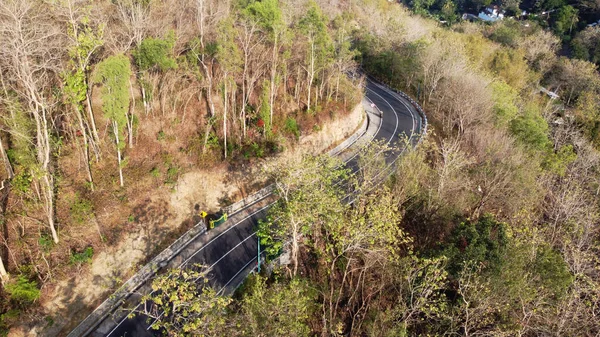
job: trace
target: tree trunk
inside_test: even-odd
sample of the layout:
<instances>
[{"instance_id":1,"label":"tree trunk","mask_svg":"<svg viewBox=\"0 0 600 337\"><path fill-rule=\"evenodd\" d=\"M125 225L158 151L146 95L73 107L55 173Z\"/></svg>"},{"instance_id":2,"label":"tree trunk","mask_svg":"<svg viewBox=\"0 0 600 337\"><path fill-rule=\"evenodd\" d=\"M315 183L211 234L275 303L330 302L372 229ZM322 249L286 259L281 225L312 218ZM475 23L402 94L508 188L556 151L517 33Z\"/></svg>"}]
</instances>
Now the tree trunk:
<instances>
[{"instance_id":1,"label":"tree trunk","mask_svg":"<svg viewBox=\"0 0 600 337\"><path fill-rule=\"evenodd\" d=\"M99 161L101 154L99 146L100 142L99 135L97 130L92 108L91 99L92 91L92 87L88 86L88 90L86 92L86 105L89 117L91 127L92 131L92 135L94 140L93 145L92 143L96 159L96 162L100 162Z\"/></svg>"},{"instance_id":2,"label":"tree trunk","mask_svg":"<svg viewBox=\"0 0 600 337\"><path fill-rule=\"evenodd\" d=\"M48 113L45 107L36 101L33 112L36 121L37 149L37 158L43 175L41 178L43 184L41 186L47 220L54 242L58 244L59 240L55 226L54 217L54 182L52 174L49 170L50 166L51 151L50 144L50 136L48 126ZM33 93L30 97L37 98L37 94Z\"/></svg>"},{"instance_id":3,"label":"tree trunk","mask_svg":"<svg viewBox=\"0 0 600 337\"><path fill-rule=\"evenodd\" d=\"M128 144L130 149L133 148L133 123L135 108L135 101L133 93L133 89L132 84L130 79L129 81L130 87L130 91L133 102L134 103L130 105L130 109L131 110L126 113L127 126L128 130Z\"/></svg>"},{"instance_id":4,"label":"tree trunk","mask_svg":"<svg viewBox=\"0 0 600 337\"><path fill-rule=\"evenodd\" d=\"M1 255L0 257L0 283L3 284L4 284L7 279L8 281L8 274L4 266L4 265Z\"/></svg>"},{"instance_id":5,"label":"tree trunk","mask_svg":"<svg viewBox=\"0 0 600 337\"><path fill-rule=\"evenodd\" d=\"M278 47L278 35L275 31L275 37L272 54L272 61L271 72L269 101L270 103L270 126L272 129L273 121L273 109L276 90L275 81L276 83L276 77L277 63L278 55L277 51Z\"/></svg>"},{"instance_id":6,"label":"tree trunk","mask_svg":"<svg viewBox=\"0 0 600 337\"><path fill-rule=\"evenodd\" d=\"M210 129L212 126L213 120L215 116L214 105L212 98L212 93L213 79L204 61L205 60L199 60L204 70L206 77L208 81L208 87L206 93L206 99L207 99L210 116L209 121L207 121L205 136L202 152L204 155L206 152Z\"/></svg>"},{"instance_id":7,"label":"tree trunk","mask_svg":"<svg viewBox=\"0 0 600 337\"><path fill-rule=\"evenodd\" d=\"M86 171L88 178L88 183L89 181L91 191L94 191L94 185L93 180L90 163L91 160L89 150L90 146L88 140L88 132L84 125L82 113L78 107L74 107L75 114L77 118L83 139L84 144L83 148Z\"/></svg>"},{"instance_id":8,"label":"tree trunk","mask_svg":"<svg viewBox=\"0 0 600 337\"><path fill-rule=\"evenodd\" d=\"M12 179L14 176L14 172L11 165L7 155L4 149L2 141L2 137L0 135L0 156L2 157L2 161L4 162L6 173L7 171L7 176L8 180Z\"/></svg>"},{"instance_id":9,"label":"tree trunk","mask_svg":"<svg viewBox=\"0 0 600 337\"><path fill-rule=\"evenodd\" d=\"M46 171L43 180L44 184L42 193L45 199L45 203L46 213L53 240L57 245L59 242L58 234L55 227L54 214L54 181L53 177L50 173Z\"/></svg>"},{"instance_id":10,"label":"tree trunk","mask_svg":"<svg viewBox=\"0 0 600 337\"><path fill-rule=\"evenodd\" d=\"M2 226L0 233L5 243L7 242L8 238L8 232L7 223L5 217L8 197L10 190L10 184L6 181L2 181L0 188L1 193L0 196L0 222ZM5 281L8 280L8 274L4 265L3 260L3 256L7 256L8 260L8 247L4 247L7 249L0 248L0 284L4 284Z\"/></svg>"},{"instance_id":11,"label":"tree trunk","mask_svg":"<svg viewBox=\"0 0 600 337\"><path fill-rule=\"evenodd\" d=\"M149 112L148 105L146 95L145 87L142 79L140 79L140 83L141 89L142 99L144 108L144 112L147 117L148 114L148 110ZM133 94L132 97L133 99Z\"/></svg>"},{"instance_id":12,"label":"tree trunk","mask_svg":"<svg viewBox=\"0 0 600 337\"><path fill-rule=\"evenodd\" d=\"M307 111L309 111L311 107L311 91L312 85L314 78L314 62L315 64L314 55L314 41L311 41L311 47L310 62L308 74L308 86L307 91L308 89L307 102Z\"/></svg>"},{"instance_id":13,"label":"tree trunk","mask_svg":"<svg viewBox=\"0 0 600 337\"><path fill-rule=\"evenodd\" d=\"M227 114L228 104L227 87L227 73L225 73L224 91L223 100L224 106L223 123L223 127L224 147L224 158L227 158Z\"/></svg>"},{"instance_id":14,"label":"tree trunk","mask_svg":"<svg viewBox=\"0 0 600 337\"><path fill-rule=\"evenodd\" d=\"M116 121L113 121L113 131L114 133L117 150L118 160L118 166L120 182L120 186L123 187L124 185L122 167L122 158L120 146L118 125Z\"/></svg>"}]
</instances>

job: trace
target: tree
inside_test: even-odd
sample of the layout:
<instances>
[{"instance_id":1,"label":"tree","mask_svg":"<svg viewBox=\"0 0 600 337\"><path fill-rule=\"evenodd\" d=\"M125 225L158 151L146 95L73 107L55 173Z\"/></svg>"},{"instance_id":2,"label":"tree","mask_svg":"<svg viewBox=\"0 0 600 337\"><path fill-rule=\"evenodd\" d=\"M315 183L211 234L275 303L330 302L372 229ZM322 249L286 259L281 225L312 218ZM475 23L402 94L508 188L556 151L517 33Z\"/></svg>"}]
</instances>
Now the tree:
<instances>
[{"instance_id":1,"label":"tree","mask_svg":"<svg viewBox=\"0 0 600 337\"><path fill-rule=\"evenodd\" d=\"M119 31L118 34L124 35L125 38L120 38L117 43L121 45L121 51L124 52L130 49L131 45L139 46L146 35L148 30L150 15L150 11L152 0L119 0L114 2L117 8L120 20L125 27L126 32Z\"/></svg>"},{"instance_id":2,"label":"tree","mask_svg":"<svg viewBox=\"0 0 600 337\"><path fill-rule=\"evenodd\" d=\"M600 65L600 27L588 27L582 31L578 33L572 42L573 51L575 57L595 63Z\"/></svg>"},{"instance_id":3,"label":"tree","mask_svg":"<svg viewBox=\"0 0 600 337\"><path fill-rule=\"evenodd\" d=\"M511 132L522 142L522 144L532 149L542 151L546 149L550 145L548 137L548 124L535 104L530 103L523 109L522 114L512 121L510 127Z\"/></svg>"},{"instance_id":4,"label":"tree","mask_svg":"<svg viewBox=\"0 0 600 337\"><path fill-rule=\"evenodd\" d=\"M578 10L570 5L567 5L560 8L557 13L556 17L554 21L553 27L556 34L564 38L568 35L570 39L572 32L573 27L578 21Z\"/></svg>"},{"instance_id":5,"label":"tree","mask_svg":"<svg viewBox=\"0 0 600 337\"><path fill-rule=\"evenodd\" d=\"M269 174L273 178L277 195L281 198L271 209L267 218L259 226L259 235L261 242L271 254L277 253L283 246L284 242L290 241L290 250L293 267L291 271L292 276L297 275L299 264L299 252L303 234L307 232L318 223L335 219L340 222L342 212L345 207L339 197L341 192L339 188L332 187L345 176L346 172L337 168L339 163L331 158L322 156L306 158L291 165L287 163L280 166L272 167Z\"/></svg>"},{"instance_id":6,"label":"tree","mask_svg":"<svg viewBox=\"0 0 600 337\"><path fill-rule=\"evenodd\" d=\"M176 39L172 31L166 39L152 38L145 38L132 54L139 70L139 77L145 114L151 109L151 104L148 103L148 96L146 88L148 86L144 75L148 72L157 71L165 72L170 69L175 69L177 66L176 60L171 56L175 40ZM130 138L130 147L132 147L131 140L132 142L132 131L128 124Z\"/></svg>"},{"instance_id":7,"label":"tree","mask_svg":"<svg viewBox=\"0 0 600 337\"><path fill-rule=\"evenodd\" d=\"M508 84L517 90L521 90L527 83L529 75L529 70L522 52L518 50L505 48L497 50L491 61L490 68L494 73Z\"/></svg>"},{"instance_id":8,"label":"tree","mask_svg":"<svg viewBox=\"0 0 600 337\"><path fill-rule=\"evenodd\" d=\"M313 1L310 1L306 15L300 21L298 25L302 34L306 36L308 44L307 56L304 68L307 74L307 111L311 110L311 89L317 73L323 69L329 62L333 52L331 40L327 32L327 28L325 24L325 20L319 6Z\"/></svg>"},{"instance_id":9,"label":"tree","mask_svg":"<svg viewBox=\"0 0 600 337\"><path fill-rule=\"evenodd\" d=\"M235 81L229 77L239 71L241 60L240 52L235 41L235 32L232 18L224 19L219 25L218 34L217 50L216 57L223 73L223 81L222 85L223 91L222 97L223 101L223 131L224 153L224 158L227 158L228 149L227 142L227 135L228 131L227 124L229 106L235 109L235 99L230 99L228 92L235 94Z\"/></svg>"},{"instance_id":10,"label":"tree","mask_svg":"<svg viewBox=\"0 0 600 337\"><path fill-rule=\"evenodd\" d=\"M241 46L241 50L243 54L242 79L241 78L242 90L242 98L240 114L240 118L242 122L242 137L246 137L247 133L247 110L251 95L254 91L256 84L258 80L265 70L266 61L261 59L259 54L261 45L264 40L264 36L257 36L260 28L257 22L250 17L247 17L243 11L242 16L238 25L236 38ZM272 110L269 104L269 115ZM268 100L262 100L264 105ZM273 125L269 122L269 128Z\"/></svg>"},{"instance_id":11,"label":"tree","mask_svg":"<svg viewBox=\"0 0 600 337\"><path fill-rule=\"evenodd\" d=\"M495 116L495 121L497 125L505 127L508 126L511 121L517 117L519 113L519 109L517 105L518 101L518 92L504 81L495 81L491 83L493 105L493 109Z\"/></svg>"},{"instance_id":12,"label":"tree","mask_svg":"<svg viewBox=\"0 0 600 337\"><path fill-rule=\"evenodd\" d=\"M534 33L526 36L518 40L517 44L521 50L525 50L525 58L533 69L543 73L547 73L556 61L556 53L560 45L560 39L549 31L543 30L539 30Z\"/></svg>"},{"instance_id":13,"label":"tree","mask_svg":"<svg viewBox=\"0 0 600 337\"><path fill-rule=\"evenodd\" d=\"M52 92L52 85L55 80L54 74L59 72L63 55L62 35L44 4L35 2L9 0L0 3L0 44L6 46L0 50L0 61L4 70L10 77L7 83L23 103L23 107L35 122L35 135L34 133L37 166L31 173L35 178L41 192L40 196L44 206L45 217L55 243L59 242L58 234L55 225L55 182L53 172L53 162L52 119L56 105L55 96Z\"/></svg>"},{"instance_id":14,"label":"tree","mask_svg":"<svg viewBox=\"0 0 600 337\"><path fill-rule=\"evenodd\" d=\"M123 173L122 171L124 164L122 157L122 149L126 146L122 139L123 128L127 125L129 118L128 116L129 112L130 94L128 85L131 72L129 59L123 55L115 55L107 58L97 65L95 77L95 82L103 84L102 93L102 107L106 118L110 120L112 124L112 128L117 154L120 186L124 187Z\"/></svg>"},{"instance_id":15,"label":"tree","mask_svg":"<svg viewBox=\"0 0 600 337\"><path fill-rule=\"evenodd\" d=\"M226 309L231 301L229 297L219 296L216 290L208 284L208 270L198 265L193 268L181 269L172 269L152 281L152 293L144 296L140 302L148 304L140 312L154 320L150 328L166 332L167 336L185 336L194 335L198 336L213 335L218 335L226 325ZM129 315L132 316L138 313L134 311Z\"/></svg>"},{"instance_id":16,"label":"tree","mask_svg":"<svg viewBox=\"0 0 600 337\"><path fill-rule=\"evenodd\" d=\"M566 104L573 105L582 94L587 91L592 91L600 90L600 81L597 75L597 66L590 62L584 60L561 58L557 63L553 72L551 73L550 84L555 87L560 86L562 94L566 100Z\"/></svg>"},{"instance_id":17,"label":"tree","mask_svg":"<svg viewBox=\"0 0 600 337\"><path fill-rule=\"evenodd\" d=\"M272 43L272 49L270 73L270 92L269 97L270 119L270 123L269 127L272 127L273 117L274 102L277 89L276 82L276 77L279 64L279 57L281 45L281 40L286 32L286 28L282 19L282 14L278 0L267 0L263 1L255 1L250 3L244 10L244 14L252 20L258 23L267 33L268 38Z\"/></svg>"},{"instance_id":18,"label":"tree","mask_svg":"<svg viewBox=\"0 0 600 337\"><path fill-rule=\"evenodd\" d=\"M89 11L81 8L81 5L72 0L68 0L63 4L67 20L69 37L71 41L71 47L69 51L70 61L70 69L62 74L64 85L63 94L67 103L71 105L83 139L83 149L86 169L91 191L95 190L91 169L90 147L95 154L96 162L98 162L101 154L99 143L100 142L91 103L91 89L89 83L89 68L92 57L98 48L103 46L104 24L95 24L91 21ZM84 113L85 109L88 113L87 117Z\"/></svg>"},{"instance_id":19,"label":"tree","mask_svg":"<svg viewBox=\"0 0 600 337\"><path fill-rule=\"evenodd\" d=\"M240 313L235 317L238 319L242 335L289 336L297 337L302 336L311 336L311 331L308 322L317 308L316 294L308 281L297 278L277 281L269 285L264 277L257 274L250 277L245 286L245 292L241 304Z\"/></svg>"}]
</instances>

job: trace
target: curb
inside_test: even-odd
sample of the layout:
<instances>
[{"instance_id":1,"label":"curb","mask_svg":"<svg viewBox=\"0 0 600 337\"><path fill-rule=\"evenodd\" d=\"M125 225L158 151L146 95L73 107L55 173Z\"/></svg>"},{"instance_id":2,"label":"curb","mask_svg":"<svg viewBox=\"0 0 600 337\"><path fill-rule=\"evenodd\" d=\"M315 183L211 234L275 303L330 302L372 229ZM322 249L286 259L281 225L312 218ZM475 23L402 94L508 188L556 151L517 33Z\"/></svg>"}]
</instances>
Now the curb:
<instances>
[{"instance_id":1,"label":"curb","mask_svg":"<svg viewBox=\"0 0 600 337\"><path fill-rule=\"evenodd\" d=\"M115 292L102 303L75 328L66 337L86 336L103 320L132 293L140 287L163 266L164 266L188 244L198 236L206 232L206 226L203 220L202 220L189 230L145 265L133 276L127 281Z\"/></svg>"},{"instance_id":2,"label":"curb","mask_svg":"<svg viewBox=\"0 0 600 337\"><path fill-rule=\"evenodd\" d=\"M67 337L73 337L86 336L93 332L104 319L105 319L133 293L137 290L180 252L190 243L199 236L207 232L207 227L203 220L202 220L181 236L167 248L157 255L95 309L68 334ZM223 211L230 215L237 213L248 206L256 203L272 195L276 185L271 184L241 200L223 208ZM338 154L350 146L366 133L368 125L368 117L365 117L362 124L357 131L333 149L327 153L333 156ZM360 106L364 103L361 100Z\"/></svg>"}]
</instances>

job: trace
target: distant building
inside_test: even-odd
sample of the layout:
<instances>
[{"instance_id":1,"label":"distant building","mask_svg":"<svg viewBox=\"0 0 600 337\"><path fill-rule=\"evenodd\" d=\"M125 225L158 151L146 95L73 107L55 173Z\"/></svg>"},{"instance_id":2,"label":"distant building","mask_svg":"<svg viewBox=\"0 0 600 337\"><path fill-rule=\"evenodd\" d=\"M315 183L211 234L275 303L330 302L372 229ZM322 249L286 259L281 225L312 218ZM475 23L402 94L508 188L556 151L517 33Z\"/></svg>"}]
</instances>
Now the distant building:
<instances>
[{"instance_id":1,"label":"distant building","mask_svg":"<svg viewBox=\"0 0 600 337\"><path fill-rule=\"evenodd\" d=\"M498 5L494 5L486 7L483 11L482 11L478 14L478 18L485 21L492 22L500 20L503 20L505 15L505 11L500 9Z\"/></svg>"}]
</instances>

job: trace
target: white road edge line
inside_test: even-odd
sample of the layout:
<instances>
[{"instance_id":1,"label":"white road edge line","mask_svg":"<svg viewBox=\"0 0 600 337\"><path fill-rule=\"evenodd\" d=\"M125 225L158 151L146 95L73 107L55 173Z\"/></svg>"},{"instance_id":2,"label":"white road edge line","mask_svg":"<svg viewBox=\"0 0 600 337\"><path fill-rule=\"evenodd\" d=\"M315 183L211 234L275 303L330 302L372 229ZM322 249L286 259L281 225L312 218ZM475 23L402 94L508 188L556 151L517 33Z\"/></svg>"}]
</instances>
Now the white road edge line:
<instances>
[{"instance_id":1,"label":"white road edge line","mask_svg":"<svg viewBox=\"0 0 600 337\"><path fill-rule=\"evenodd\" d=\"M208 242L191 256L178 266L180 267L185 266L191 259L217 239L249 218L276 203L277 202L272 202L256 211L239 221L223 232ZM382 87L378 84L372 81L370 82L374 84L379 88L385 91L406 107L411 115L411 120L412 124L410 140L414 137L415 121L415 117L412 111L402 99L398 99L396 95ZM399 123L398 113L387 100L370 88L365 88L381 98L392 110L396 118L396 123L394 131L387 143L388 146L396 134ZM255 232L239 243L213 264L210 268L217 264L239 246L257 233ZM257 257L255 257L240 270L234 276L221 290L222 290L250 264ZM107 336L108 337L128 318L128 315L122 319L120 323L111 330ZM400 154L391 164L386 167L386 170L396 162L400 156ZM379 132L383 123L380 123L375 135ZM249 206L254 204L267 197L268 195L249 205ZM357 152L349 161L355 158L358 154ZM405 148L399 153L401 154L407 149ZM141 304L141 303L136 306L136 310ZM151 323L147 330L153 325ZM241 210L234 213L235 214L239 213ZM377 110L381 110L377 106ZM381 118L383 122L383 117L381 117Z\"/></svg>"}]
</instances>

